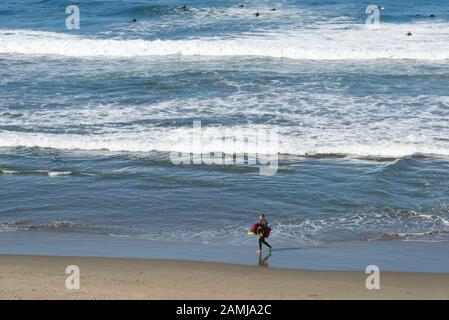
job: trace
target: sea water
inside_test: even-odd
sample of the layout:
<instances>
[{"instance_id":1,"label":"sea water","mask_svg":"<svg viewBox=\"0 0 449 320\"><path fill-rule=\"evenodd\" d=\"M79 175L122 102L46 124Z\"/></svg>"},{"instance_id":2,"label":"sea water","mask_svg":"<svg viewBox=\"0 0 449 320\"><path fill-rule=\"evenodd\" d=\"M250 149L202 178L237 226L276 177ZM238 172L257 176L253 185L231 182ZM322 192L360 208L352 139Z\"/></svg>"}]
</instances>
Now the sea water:
<instances>
[{"instance_id":1,"label":"sea water","mask_svg":"<svg viewBox=\"0 0 449 320\"><path fill-rule=\"evenodd\" d=\"M189 243L215 249L220 255L220 245L247 248L257 241L245 233L263 211L273 230L269 239L277 248L322 248L357 243L371 245L401 242L429 242L428 248L447 245L449 238L449 5L443 1L381 1L380 25L366 26L368 1L319 0L297 1L244 1L245 7L239 9L240 1L97 1L79 0L80 29L66 29L67 8L71 1L43 0L21 0L0 3L0 232L25 234L48 233L61 235L79 234L83 237L102 235L102 239L138 239L146 243ZM253 126L277 129L279 142L273 152L280 158L275 175L262 175L256 164L176 164L170 157L170 152L195 152L186 140L194 121L201 121L202 128L237 131ZM219 137L205 145L206 152L229 151ZM413 244L405 248L413 256Z\"/></svg>"}]
</instances>

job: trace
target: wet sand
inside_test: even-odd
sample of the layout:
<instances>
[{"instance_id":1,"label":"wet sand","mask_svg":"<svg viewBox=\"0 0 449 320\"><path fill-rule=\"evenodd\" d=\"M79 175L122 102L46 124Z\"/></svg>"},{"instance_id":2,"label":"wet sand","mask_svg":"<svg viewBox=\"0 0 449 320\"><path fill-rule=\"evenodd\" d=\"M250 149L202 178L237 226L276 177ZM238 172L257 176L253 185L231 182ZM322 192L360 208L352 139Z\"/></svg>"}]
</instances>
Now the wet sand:
<instances>
[{"instance_id":1,"label":"wet sand","mask_svg":"<svg viewBox=\"0 0 449 320\"><path fill-rule=\"evenodd\" d=\"M33 256L0 255L0 299L7 299L449 299L449 274L390 272L380 272L380 290L366 290L365 281L368 275L363 272L290 270L218 263L168 260L77 257ZM66 280L68 276L65 272L68 265L77 265L80 270L80 290L70 290L66 289Z\"/></svg>"}]
</instances>

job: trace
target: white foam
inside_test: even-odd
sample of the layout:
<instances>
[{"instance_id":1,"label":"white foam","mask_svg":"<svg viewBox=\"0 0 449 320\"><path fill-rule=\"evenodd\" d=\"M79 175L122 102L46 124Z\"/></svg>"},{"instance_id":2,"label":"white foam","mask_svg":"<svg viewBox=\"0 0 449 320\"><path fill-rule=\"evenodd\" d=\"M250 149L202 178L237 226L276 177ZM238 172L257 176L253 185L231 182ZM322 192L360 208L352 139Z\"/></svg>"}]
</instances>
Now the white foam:
<instances>
[{"instance_id":1,"label":"white foam","mask_svg":"<svg viewBox=\"0 0 449 320\"><path fill-rule=\"evenodd\" d=\"M0 170L3 174L9 175L13 175L20 174L20 172L19 171L11 170Z\"/></svg>"},{"instance_id":2,"label":"white foam","mask_svg":"<svg viewBox=\"0 0 449 320\"><path fill-rule=\"evenodd\" d=\"M449 24L436 22L425 24L408 24L402 25L382 24L379 29L368 28L364 25L349 25L345 28L341 25L322 25L315 29L286 30L254 36L244 36L232 39L208 38L202 38L182 40L156 40L152 41L140 40L113 40L83 37L57 33L22 30L0 30L0 54L47 55L56 55L68 57L116 57L125 58L175 55L220 57L251 56L278 58L325 60L335 60L400 59L435 60L444 60L449 59L449 43L447 39L449 32ZM406 31L414 31L414 36L410 37L405 36Z\"/></svg>"},{"instance_id":3,"label":"white foam","mask_svg":"<svg viewBox=\"0 0 449 320\"><path fill-rule=\"evenodd\" d=\"M50 171L46 173L49 174L47 175L51 177L60 176L65 176L70 175L73 173L69 171Z\"/></svg>"},{"instance_id":4,"label":"white foam","mask_svg":"<svg viewBox=\"0 0 449 320\"><path fill-rule=\"evenodd\" d=\"M268 127L279 129L279 145L274 152L302 155L329 154L344 154L381 157L400 157L417 154L449 155L449 143L447 126L449 99L444 96L421 95L416 97L399 95L357 96L352 96L345 93L321 93L305 91L301 84L295 85L287 90L282 86L268 84L260 90L262 94L255 95L242 90L225 97L215 98L201 97L167 100L146 105L97 104L93 102L86 105L55 109L30 109L10 110L5 108L0 121L0 126L15 127L28 132L0 130L0 147L35 147L63 149L126 151L130 152L167 151L196 152L189 141L192 127L179 126L178 121L182 123L196 119L215 122L217 116L229 119L231 123L243 114L249 123L267 123ZM264 151L253 144L244 144L242 138L255 133L246 126L229 126L223 127L207 127L213 139L203 142L203 151L241 152ZM239 141L235 144L221 142L223 130L227 134L241 132ZM76 134L81 127L84 134ZM48 128L57 133L47 133Z\"/></svg>"},{"instance_id":5,"label":"white foam","mask_svg":"<svg viewBox=\"0 0 449 320\"><path fill-rule=\"evenodd\" d=\"M213 152L261 154L272 154L276 153L296 155L339 154L372 157L392 157L397 158L417 154L449 156L449 145L430 144L425 142L419 143L389 141L370 141L365 144L353 141L332 144L322 140L316 141L311 137L304 138L285 135L281 132L278 145L257 145L251 137L254 137L254 129L234 127L229 127L226 132L240 132L236 143L228 140L222 141L222 129L216 129L217 135L212 135L212 139L203 141L201 147L196 146L191 143L191 128L165 129L154 129L143 132L116 133L93 135L34 133L0 132L0 147L33 147L61 149L95 151L106 150L114 152L143 152L158 151L167 152L171 151L201 153ZM53 176L71 173L67 172L49 172L48 175ZM250 143L244 142L244 137L250 137ZM215 130L208 130L209 134Z\"/></svg>"}]
</instances>

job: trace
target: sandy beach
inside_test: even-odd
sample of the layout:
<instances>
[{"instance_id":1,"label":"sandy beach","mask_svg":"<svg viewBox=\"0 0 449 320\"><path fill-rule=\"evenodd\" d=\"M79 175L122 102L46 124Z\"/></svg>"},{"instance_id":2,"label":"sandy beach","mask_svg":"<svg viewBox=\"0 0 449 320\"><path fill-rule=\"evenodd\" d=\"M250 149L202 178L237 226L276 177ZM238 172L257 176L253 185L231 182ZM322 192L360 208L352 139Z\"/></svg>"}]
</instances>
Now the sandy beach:
<instances>
[{"instance_id":1,"label":"sandy beach","mask_svg":"<svg viewBox=\"0 0 449 320\"><path fill-rule=\"evenodd\" d=\"M185 261L78 257L28 256L0 255L0 299L7 299L449 299L449 274L382 272L380 279L381 288L377 290L366 290L365 285L366 274L362 272L305 271L301 270L275 269L261 267L214 263ZM65 285L67 276L64 271L68 265L77 265L80 270L80 290L68 290Z\"/></svg>"}]
</instances>

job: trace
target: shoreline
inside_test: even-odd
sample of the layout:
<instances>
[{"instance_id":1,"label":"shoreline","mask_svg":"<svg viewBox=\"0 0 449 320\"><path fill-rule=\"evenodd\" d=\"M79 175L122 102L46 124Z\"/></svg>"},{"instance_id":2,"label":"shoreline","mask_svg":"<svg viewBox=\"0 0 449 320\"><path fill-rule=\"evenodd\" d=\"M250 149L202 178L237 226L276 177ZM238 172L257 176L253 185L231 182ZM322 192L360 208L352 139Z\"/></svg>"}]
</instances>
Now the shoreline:
<instances>
[{"instance_id":1,"label":"shoreline","mask_svg":"<svg viewBox=\"0 0 449 320\"><path fill-rule=\"evenodd\" d=\"M395 241L350 242L336 243L320 246L306 246L294 245L281 246L274 243L273 255L266 260L260 261L256 251L256 243L251 246L236 246L181 242L168 242L116 237L105 235L47 232L41 231L16 231L12 232L0 232L0 255L74 256L149 259L185 260L255 266L262 263L272 268L333 271L357 271L364 270L369 265L377 265L382 271L407 272L449 273L449 259L446 242L438 243ZM267 252L263 251L263 258L267 257Z\"/></svg>"},{"instance_id":2,"label":"shoreline","mask_svg":"<svg viewBox=\"0 0 449 320\"><path fill-rule=\"evenodd\" d=\"M367 275L362 271L321 271L282 269L221 263L178 260L140 259L54 256L0 255L0 299L449 299L449 274L400 272L380 272L380 290L368 290L365 286ZM66 268L70 265L77 265L80 271L80 290L70 290L66 289Z\"/></svg>"}]
</instances>

